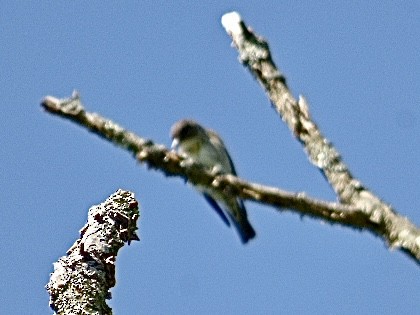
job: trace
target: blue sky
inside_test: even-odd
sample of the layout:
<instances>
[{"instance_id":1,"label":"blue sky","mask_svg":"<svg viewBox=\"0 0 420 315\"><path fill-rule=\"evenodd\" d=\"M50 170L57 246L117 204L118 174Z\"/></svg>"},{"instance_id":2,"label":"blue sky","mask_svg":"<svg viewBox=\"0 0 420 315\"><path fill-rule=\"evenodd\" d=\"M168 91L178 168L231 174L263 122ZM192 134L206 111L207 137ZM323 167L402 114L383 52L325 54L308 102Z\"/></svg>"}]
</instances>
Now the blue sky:
<instances>
[{"instance_id":1,"label":"blue sky","mask_svg":"<svg viewBox=\"0 0 420 315\"><path fill-rule=\"evenodd\" d=\"M214 1L208 4L127 1L114 4L95 1L47 1L36 4L27 0L0 3L0 83L2 96L0 174L1 299L0 314L50 314L45 287L54 262L72 245L85 222L88 208L104 200L119 187L133 191L141 204L140 241L122 249L117 261L117 285L110 303L116 314L374 314L415 314L420 308L418 266L399 251L389 251L380 240L368 233L330 225L250 202L246 203L250 220L257 232L257 238L244 247L233 230L227 229L202 198L179 178L168 178L135 162L129 154L71 123L44 113L38 104L45 95L64 97L79 89L86 108L111 118L128 129L169 146L169 127L180 118L193 118L219 132L228 146L239 174L243 178L328 200L335 200L335 196L318 171L309 164L302 149L272 109L261 88L240 64L219 19L225 13L236 9L254 30L268 39L275 61L285 75L294 95L303 94L308 100L312 115L327 137L336 145L355 176L401 213L420 226L419 162L420 150L420 3L413 1L397 4L381 1L324 2L272 1Z\"/></svg>"}]
</instances>

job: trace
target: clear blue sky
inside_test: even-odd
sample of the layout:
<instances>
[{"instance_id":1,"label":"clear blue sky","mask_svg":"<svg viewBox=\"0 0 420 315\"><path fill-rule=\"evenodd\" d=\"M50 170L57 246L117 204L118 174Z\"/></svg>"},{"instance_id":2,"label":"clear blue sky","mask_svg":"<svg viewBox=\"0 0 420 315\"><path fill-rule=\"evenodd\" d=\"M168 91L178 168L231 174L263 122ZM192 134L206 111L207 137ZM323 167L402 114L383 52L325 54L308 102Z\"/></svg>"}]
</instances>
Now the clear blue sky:
<instances>
[{"instance_id":1,"label":"clear blue sky","mask_svg":"<svg viewBox=\"0 0 420 315\"><path fill-rule=\"evenodd\" d=\"M136 163L129 154L71 123L44 113L38 104L44 95L66 97L78 89L88 110L99 112L138 134L169 146L169 128L179 118L193 118L221 133L229 148L239 174L246 179L334 201L335 196L318 171L309 164L302 149L272 109L264 93L248 72L237 61L237 55L220 23L222 14L235 9L260 34L269 40L275 61L286 76L293 93L307 96L313 117L330 140L336 145L355 176L401 213L420 225L419 163L420 151L420 3L416 1L394 4L390 1L345 1L322 4L299 1L214 1L210 4L193 4L181 0L172 5L165 1L107 3L96 1L47 1L40 3L25 1L3 1L0 5L0 81L2 100L0 120L1 136L0 171L0 232L1 242L0 279L0 314L49 314L48 296L44 288L54 263L72 245L85 222L88 208L102 201L119 188L134 191L141 204L140 241L122 249L117 261L117 285L110 303L116 314L417 314L420 310L420 286L419 267L399 251L389 251L381 240L368 233L325 224L308 218L247 202L249 217L258 235L248 246L242 246L234 231L227 228L199 195L179 178L167 178Z\"/></svg>"}]
</instances>

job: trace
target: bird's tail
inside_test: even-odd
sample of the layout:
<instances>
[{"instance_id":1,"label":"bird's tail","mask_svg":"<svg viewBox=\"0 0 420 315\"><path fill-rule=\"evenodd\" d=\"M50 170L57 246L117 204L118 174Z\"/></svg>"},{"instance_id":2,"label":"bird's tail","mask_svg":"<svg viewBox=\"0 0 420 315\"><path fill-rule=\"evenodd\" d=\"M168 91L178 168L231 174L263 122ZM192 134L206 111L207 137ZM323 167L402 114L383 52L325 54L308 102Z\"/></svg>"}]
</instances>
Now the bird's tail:
<instances>
[{"instance_id":1,"label":"bird's tail","mask_svg":"<svg viewBox=\"0 0 420 315\"><path fill-rule=\"evenodd\" d=\"M238 224L237 229L239 233L242 243L246 243L251 239L255 237L256 235L255 231L246 218L245 220L244 220Z\"/></svg>"},{"instance_id":2,"label":"bird's tail","mask_svg":"<svg viewBox=\"0 0 420 315\"><path fill-rule=\"evenodd\" d=\"M256 236L256 232L255 231L248 220L246 210L245 208L242 200L239 200L239 202L236 202L235 209L234 213L229 213L230 216L234 225L238 232L241 239L242 243L247 243L248 241Z\"/></svg>"}]
</instances>

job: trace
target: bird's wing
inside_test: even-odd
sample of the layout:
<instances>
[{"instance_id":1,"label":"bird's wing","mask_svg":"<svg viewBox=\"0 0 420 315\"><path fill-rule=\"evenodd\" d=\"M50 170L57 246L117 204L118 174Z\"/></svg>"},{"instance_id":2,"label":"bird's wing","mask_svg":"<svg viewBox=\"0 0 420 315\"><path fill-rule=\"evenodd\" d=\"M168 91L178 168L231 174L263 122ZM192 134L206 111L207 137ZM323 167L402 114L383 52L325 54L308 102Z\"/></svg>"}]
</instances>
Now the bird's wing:
<instances>
[{"instance_id":1,"label":"bird's wing","mask_svg":"<svg viewBox=\"0 0 420 315\"><path fill-rule=\"evenodd\" d=\"M217 133L212 130L207 131L210 136L210 140L211 144L216 147L223 152L219 154L219 157L224 167L224 172L227 173L237 176L237 174L232 160L229 154L223 141ZM230 168L230 171L226 171L228 170L225 168Z\"/></svg>"},{"instance_id":2,"label":"bird's wing","mask_svg":"<svg viewBox=\"0 0 420 315\"><path fill-rule=\"evenodd\" d=\"M223 211L216 201L209 195L207 193L203 193L204 196L207 201L221 218L226 225L230 227L230 223L228 219Z\"/></svg>"}]
</instances>

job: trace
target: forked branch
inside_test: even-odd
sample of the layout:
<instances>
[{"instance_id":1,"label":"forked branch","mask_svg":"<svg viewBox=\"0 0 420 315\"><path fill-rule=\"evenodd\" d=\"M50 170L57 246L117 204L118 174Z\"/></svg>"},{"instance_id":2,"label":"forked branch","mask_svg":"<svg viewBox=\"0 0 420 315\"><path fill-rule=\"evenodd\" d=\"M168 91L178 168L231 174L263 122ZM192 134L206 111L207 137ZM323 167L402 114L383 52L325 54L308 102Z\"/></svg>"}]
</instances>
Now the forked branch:
<instances>
[{"instance_id":1,"label":"forked branch","mask_svg":"<svg viewBox=\"0 0 420 315\"><path fill-rule=\"evenodd\" d=\"M198 164L189 162L164 146L139 136L123 128L114 122L94 113L87 112L81 102L78 94L74 93L71 98L64 99L48 96L43 99L42 105L46 111L70 120L84 127L105 139L127 150L139 161L154 169L160 170L167 176L180 176L193 184L211 187L253 201L273 206L278 210L286 210L320 219L331 224L339 224L363 230L367 230L382 238L389 247L400 249L414 259L416 263L420 264L420 230L406 218L400 215L389 205L383 202L354 178L334 147L322 134L310 116L308 104L302 96L297 101L288 89L285 78L276 67L271 57L267 42L246 27L238 13L232 12L223 16L222 23L228 33L232 37L234 45L238 50L240 60L251 72L264 88L277 112L290 129L299 142L301 142L312 163L321 170L338 196L339 202L331 202L313 199L302 193L287 192L277 188L251 183L231 175L215 175Z\"/></svg>"}]
</instances>

